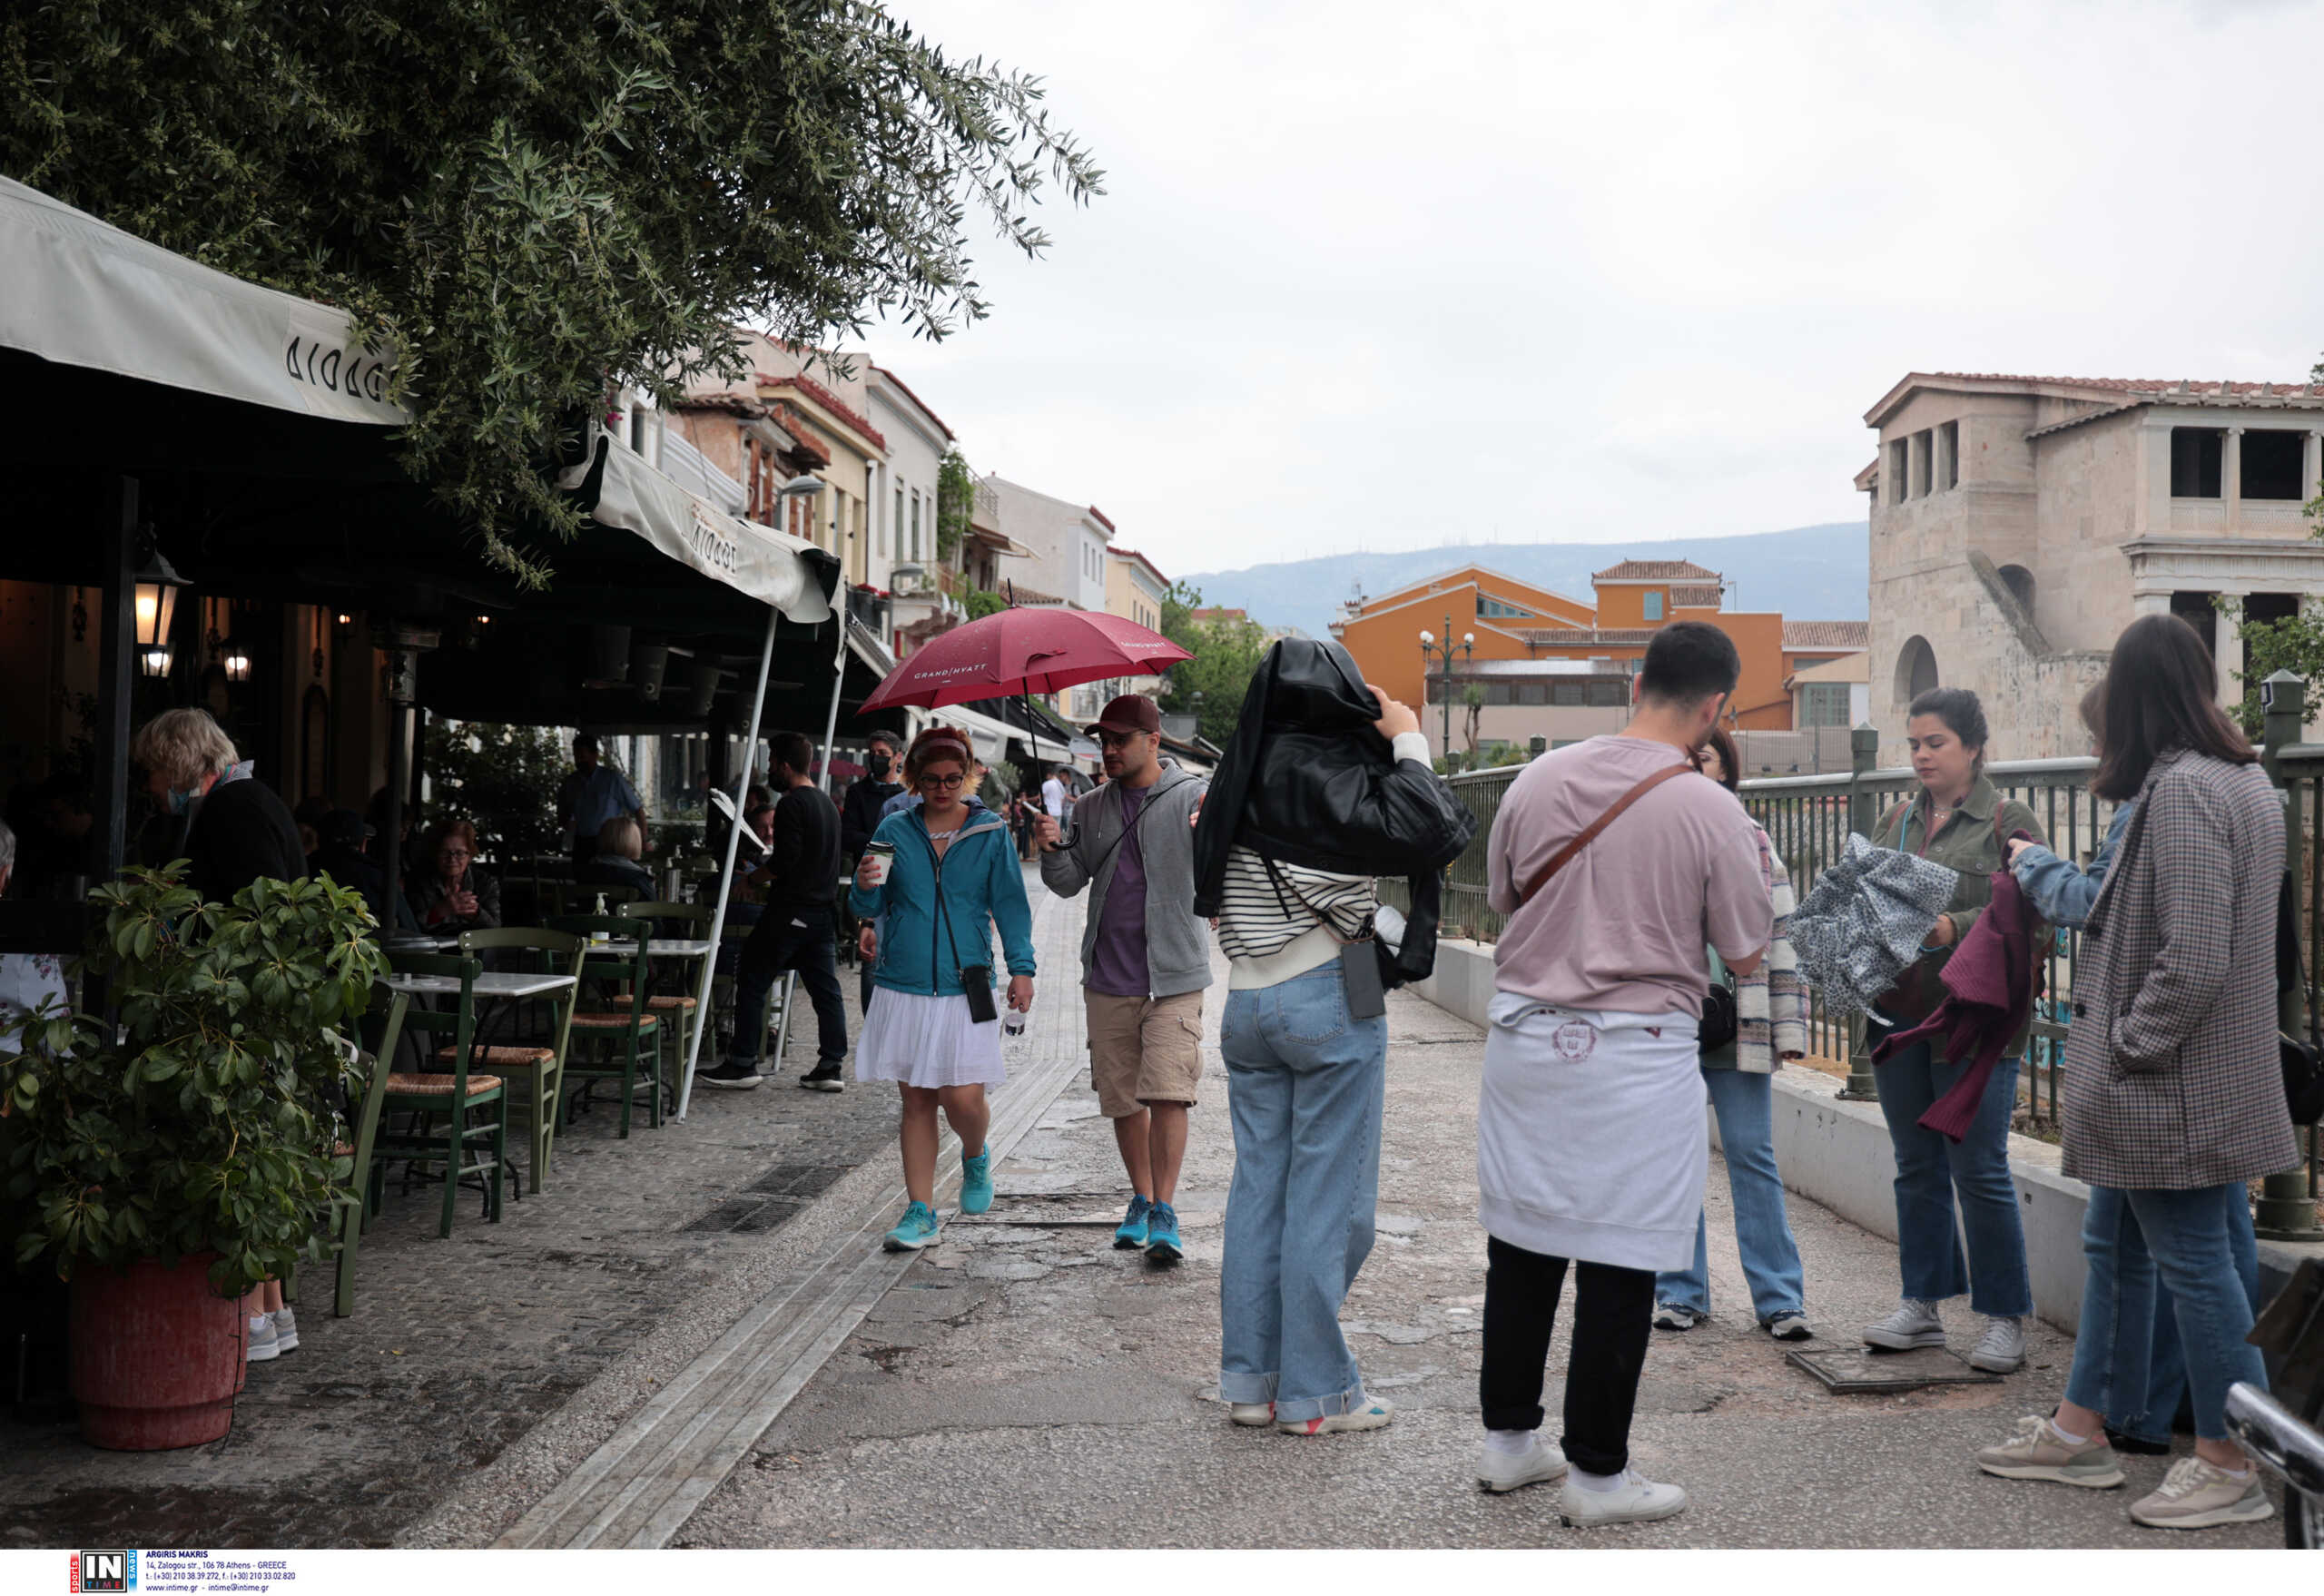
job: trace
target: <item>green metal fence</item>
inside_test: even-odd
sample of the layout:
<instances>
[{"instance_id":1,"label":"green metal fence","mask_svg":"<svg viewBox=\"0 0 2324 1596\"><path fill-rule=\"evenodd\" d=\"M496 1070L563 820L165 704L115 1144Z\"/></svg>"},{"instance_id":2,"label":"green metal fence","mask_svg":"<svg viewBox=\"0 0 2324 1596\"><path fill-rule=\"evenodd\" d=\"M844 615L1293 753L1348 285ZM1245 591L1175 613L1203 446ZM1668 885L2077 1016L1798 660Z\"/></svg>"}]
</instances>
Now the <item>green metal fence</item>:
<instances>
[{"instance_id":1,"label":"green metal fence","mask_svg":"<svg viewBox=\"0 0 2324 1596\"><path fill-rule=\"evenodd\" d=\"M1844 773L1745 781L1739 791L1747 808L1767 831L1803 898L1824 866L1838 858L1851 830L1870 835L1880 819L1919 790L1910 770L1872 768L1876 738L1867 728L1856 733L1856 770ZM2294 743L2301 712L2295 700L2279 710L2276 741L2269 763L2287 797L2289 834L2301 842L2291 856L2301 892L2303 941L2309 951L2308 1006L2319 1001L2315 950L2324 946L2324 745ZM2090 792L2095 760L2082 758L1991 763L1985 769L2004 798L2021 801L2033 812L2051 848L2085 867L2106 834L2116 807ZM2071 1010L2079 932L2060 928L2044 943L2043 989L2021 1080L2022 1104L2034 1130L2054 1134L2059 1124L2063 1044ZM1447 871L1443 934L1486 941L1497 941L1504 920L1486 901L1487 843L1503 796L1522 765L1454 774L1448 784L1481 822L1474 842ZM2319 1135L2314 1127L2303 1132L2307 1154L2305 1173L2273 1180L2260 1204L2262 1231L2289 1236L2312 1230L2319 1184ZM1828 1013L1819 995L1810 994L1809 1051L1852 1066L1848 1095L1868 1098L1875 1089L1858 1020ZM1383 882L1384 894L1406 909L1402 882ZM2302 1023L2288 1011L2287 1026Z\"/></svg>"}]
</instances>

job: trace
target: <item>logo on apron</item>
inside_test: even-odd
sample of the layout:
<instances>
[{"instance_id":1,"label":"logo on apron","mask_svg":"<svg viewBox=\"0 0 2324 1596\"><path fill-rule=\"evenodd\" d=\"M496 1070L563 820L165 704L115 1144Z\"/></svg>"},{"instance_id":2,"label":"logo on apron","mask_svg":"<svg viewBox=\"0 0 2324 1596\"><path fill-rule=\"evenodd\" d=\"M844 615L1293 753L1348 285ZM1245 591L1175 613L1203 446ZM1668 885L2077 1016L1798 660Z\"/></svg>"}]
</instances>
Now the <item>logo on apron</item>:
<instances>
[{"instance_id":1,"label":"logo on apron","mask_svg":"<svg viewBox=\"0 0 2324 1596\"><path fill-rule=\"evenodd\" d=\"M1551 1045L1561 1058L1570 1062L1578 1062L1587 1059L1593 1053L1597 1037L1595 1028L1581 1020L1570 1020L1557 1027L1551 1036Z\"/></svg>"}]
</instances>

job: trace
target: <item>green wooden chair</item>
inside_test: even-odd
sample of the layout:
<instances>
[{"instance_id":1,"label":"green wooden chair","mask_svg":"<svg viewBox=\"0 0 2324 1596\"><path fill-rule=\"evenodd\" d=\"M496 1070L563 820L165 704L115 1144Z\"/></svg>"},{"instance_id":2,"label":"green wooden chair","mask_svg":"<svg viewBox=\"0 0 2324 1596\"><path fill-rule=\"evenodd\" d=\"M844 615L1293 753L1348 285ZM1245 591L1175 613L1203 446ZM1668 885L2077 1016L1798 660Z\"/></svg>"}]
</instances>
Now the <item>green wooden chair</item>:
<instances>
[{"instance_id":1,"label":"green wooden chair","mask_svg":"<svg viewBox=\"0 0 2324 1596\"><path fill-rule=\"evenodd\" d=\"M699 965L708 955L658 955L665 971L675 968L679 990L648 993L647 1011L664 1021L665 1036L674 1043L668 1079L676 1081L692 1040L692 1034L701 1022L697 996ZM693 941L709 941L713 913L708 906L673 901L641 901L625 905L619 911L625 916L655 921L655 934Z\"/></svg>"},{"instance_id":2,"label":"green wooden chair","mask_svg":"<svg viewBox=\"0 0 2324 1596\"><path fill-rule=\"evenodd\" d=\"M502 1077L471 1072L470 1057L475 1024L475 981L481 965L472 958L424 954L389 953L390 968L399 974L448 977L460 983L455 1009L409 1008L405 1025L427 1037L449 1038L452 1068L443 1072L394 1072L389 1059L382 1108L386 1114L409 1113L418 1122L409 1130L382 1129L375 1142L371 1178L375 1207L382 1194L385 1157L442 1164L440 1236L451 1234L459 1179L468 1174L479 1174L486 1180L487 1218L495 1224L500 1219L508 1096ZM488 1110L489 1118L480 1125L470 1121L478 1109ZM446 1122L439 1134L434 1123L439 1117Z\"/></svg>"},{"instance_id":3,"label":"green wooden chair","mask_svg":"<svg viewBox=\"0 0 2324 1596\"><path fill-rule=\"evenodd\" d=\"M578 971L583 988L569 1019L572 1051L563 1069L566 1080L620 1080L619 1138L628 1137L640 1075L650 1088L647 1102L649 1127L658 1128L662 1122L664 1081L659 1018L646 1010L651 923L619 915L576 915L553 918L549 928L583 938ZM634 951L625 954L586 941L595 932L634 943ZM591 994L593 982L602 988L602 995Z\"/></svg>"},{"instance_id":4,"label":"green wooden chair","mask_svg":"<svg viewBox=\"0 0 2324 1596\"><path fill-rule=\"evenodd\" d=\"M381 993L388 1000L377 1049L359 1052L359 1061L365 1065L365 1088L350 1128L354 1139L337 1149L349 1160L345 1194L333 1198L330 1250L335 1254L336 1282L333 1312L341 1318L352 1313L356 1264L360 1236L372 1217L368 1195L378 1128L386 1095L387 1083L412 1000L403 993Z\"/></svg>"},{"instance_id":5,"label":"green wooden chair","mask_svg":"<svg viewBox=\"0 0 2324 1596\"><path fill-rule=\"evenodd\" d=\"M549 1020L545 1040L497 1040L489 1034L477 1036L470 1049L470 1067L504 1076L522 1074L525 1088L519 1099L528 1106L529 1164L524 1185L534 1194L539 1193L553 1156L554 1133L559 1119L577 988L568 988L533 1000L548 1004ZM495 928L462 932L460 946L463 956L492 952L501 955L499 967L525 973L569 976L579 975L581 939L568 932L541 928ZM452 1061L450 1048L438 1048L436 1062L448 1067Z\"/></svg>"}]
</instances>

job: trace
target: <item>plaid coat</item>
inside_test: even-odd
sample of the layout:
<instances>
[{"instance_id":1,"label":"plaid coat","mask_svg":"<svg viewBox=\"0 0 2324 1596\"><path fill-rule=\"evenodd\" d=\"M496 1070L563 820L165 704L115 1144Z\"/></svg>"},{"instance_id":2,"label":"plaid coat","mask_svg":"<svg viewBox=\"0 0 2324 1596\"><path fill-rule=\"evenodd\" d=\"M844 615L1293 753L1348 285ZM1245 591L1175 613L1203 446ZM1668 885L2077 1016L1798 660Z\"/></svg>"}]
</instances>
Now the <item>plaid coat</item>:
<instances>
[{"instance_id":1,"label":"plaid coat","mask_svg":"<svg viewBox=\"0 0 2324 1596\"><path fill-rule=\"evenodd\" d=\"M2111 1188L2187 1189L2240 1182L2291 1167L2299 1158L2279 1075L2275 943L2278 881L2284 861L2284 808L2263 770L2176 750L2158 758L2142 791L2140 806L2093 908L2075 973L2073 1014L2065 1051L2063 1167L2068 1175Z\"/></svg>"}]
</instances>

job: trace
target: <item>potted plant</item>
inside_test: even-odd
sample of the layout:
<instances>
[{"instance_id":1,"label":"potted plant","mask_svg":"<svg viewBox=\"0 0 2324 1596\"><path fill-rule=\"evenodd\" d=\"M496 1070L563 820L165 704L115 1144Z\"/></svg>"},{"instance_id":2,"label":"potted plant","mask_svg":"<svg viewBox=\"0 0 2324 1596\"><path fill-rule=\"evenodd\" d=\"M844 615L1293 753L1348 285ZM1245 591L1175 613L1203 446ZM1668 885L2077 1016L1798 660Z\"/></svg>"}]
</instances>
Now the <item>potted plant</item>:
<instances>
[{"instance_id":1,"label":"potted plant","mask_svg":"<svg viewBox=\"0 0 2324 1596\"><path fill-rule=\"evenodd\" d=\"M350 1068L325 1033L360 1014L386 965L360 894L322 880L256 882L228 904L202 903L177 862L159 871L134 870L91 896L103 919L92 931L85 968L103 976L120 1024L45 1009L0 1029L19 1053L0 1052L0 1147L5 1147L5 1207L19 1266L44 1258L71 1284L73 1385L85 1437L100 1446L139 1450L198 1444L226 1433L248 1335L239 1300L253 1287L321 1253L316 1223L352 1175L338 1152Z\"/></svg>"}]
</instances>

